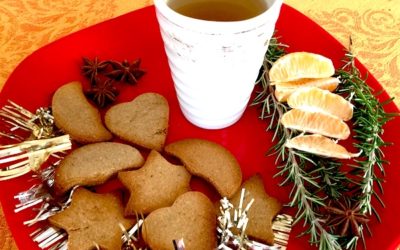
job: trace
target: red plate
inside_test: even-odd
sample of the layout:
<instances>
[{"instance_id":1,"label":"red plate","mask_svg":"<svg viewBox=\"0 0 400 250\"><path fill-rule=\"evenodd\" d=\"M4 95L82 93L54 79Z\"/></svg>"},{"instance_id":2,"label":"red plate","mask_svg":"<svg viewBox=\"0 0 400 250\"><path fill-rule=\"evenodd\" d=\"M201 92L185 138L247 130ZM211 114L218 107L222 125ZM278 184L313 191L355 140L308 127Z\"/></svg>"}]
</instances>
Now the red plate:
<instances>
[{"instance_id":1,"label":"red plate","mask_svg":"<svg viewBox=\"0 0 400 250\"><path fill-rule=\"evenodd\" d=\"M273 157L266 157L265 153L271 145L271 132L265 132L266 121L259 121L257 108L248 108L243 117L238 123L226 129L213 131L197 128L185 120L179 108L157 24L153 7L148 7L86 29L59 40L35 52L17 67L8 80L0 96L1 107L9 99L33 111L40 106L48 106L54 91L60 86L70 81L79 80L88 83L81 75L80 70L83 56L91 57L98 56L102 59L117 59L115 60L142 58L142 66L148 72L135 87L128 86L118 98L118 102L130 100L142 93L151 91L160 93L168 99L171 111L170 118L170 126L167 143L180 139L190 137L203 138L218 142L228 148L238 159L242 167L245 179L256 173L262 173L267 192L276 197L283 203L288 202L289 187L281 188L277 186L281 179L272 177L277 171ZM399 189L400 177L396 168L400 165L400 158L396 155L400 150L400 139L399 134L400 118L387 124L384 136L386 140L394 142L394 146L384 149L385 155L392 165L386 166L387 172L386 182L383 184L385 191L383 198L387 206L386 210L376 205L383 221L380 225L374 218L369 224L375 236L366 238L368 249L393 249L400 244L400 233L398 229L400 224L400 203L396 189ZM308 51L322 54L333 59L336 67L340 67L344 51L343 47L325 31L305 16L284 4L277 27L282 42L290 45L288 51ZM29 175L16 179L0 183L0 199L6 218L19 249L38 249L29 236L34 229L23 226L22 222L33 216L32 212L26 211L16 215L13 211L15 203L13 195L32 186ZM303 230L302 225L298 224L291 235L289 249L309 249L308 237L295 238ZM381 89L381 87L372 75L369 75L368 82L374 89ZM387 111L394 112L398 111L394 104L387 105ZM366 74L367 70L360 65L362 73ZM388 94L383 94L381 99L386 99ZM229 94L228 88L225 94Z\"/></svg>"}]
</instances>

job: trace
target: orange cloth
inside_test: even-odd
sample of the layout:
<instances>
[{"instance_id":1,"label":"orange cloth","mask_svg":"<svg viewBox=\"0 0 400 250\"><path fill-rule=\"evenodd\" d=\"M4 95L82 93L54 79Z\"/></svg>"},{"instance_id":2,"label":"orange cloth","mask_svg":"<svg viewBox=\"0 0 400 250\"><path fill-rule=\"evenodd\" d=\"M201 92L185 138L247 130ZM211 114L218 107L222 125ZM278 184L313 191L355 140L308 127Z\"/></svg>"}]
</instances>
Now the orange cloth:
<instances>
[{"instance_id":1,"label":"orange cloth","mask_svg":"<svg viewBox=\"0 0 400 250\"><path fill-rule=\"evenodd\" d=\"M344 0L326 0L322 1L316 0L285 0L286 3L297 9L315 21L348 48L349 35L353 41L353 51L356 56L377 79L383 86L391 96L395 97L395 103L400 108L400 6L398 1L394 0L356 0L352 1Z\"/></svg>"},{"instance_id":2,"label":"orange cloth","mask_svg":"<svg viewBox=\"0 0 400 250\"><path fill-rule=\"evenodd\" d=\"M322 1L316 0L285 0L286 3L294 7L313 19L345 45L347 46L349 34L353 39L355 52L358 57L392 96L397 97L395 101L399 106L400 102L400 56L400 7L396 0L357 0L353 1L343 0L326 0ZM48 0L1 0L0 5L0 88L3 86L10 73L24 58L37 49L59 38L81 29L139 8L152 4L152 0L111 0L107 1L87 0L60 0L56 1ZM5 222L3 213L0 206L0 250L17 249Z\"/></svg>"}]
</instances>

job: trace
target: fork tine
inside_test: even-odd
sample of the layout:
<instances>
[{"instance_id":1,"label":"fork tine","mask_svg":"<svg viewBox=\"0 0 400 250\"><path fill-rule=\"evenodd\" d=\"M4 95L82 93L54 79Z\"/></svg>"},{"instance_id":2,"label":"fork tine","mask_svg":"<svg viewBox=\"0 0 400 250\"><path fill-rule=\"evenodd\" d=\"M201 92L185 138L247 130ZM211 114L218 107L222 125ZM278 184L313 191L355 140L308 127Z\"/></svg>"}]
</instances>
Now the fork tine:
<instances>
[{"instance_id":1,"label":"fork tine","mask_svg":"<svg viewBox=\"0 0 400 250\"><path fill-rule=\"evenodd\" d=\"M1 177L0 176L0 181L6 180L18 177L23 175L31 171L30 167L28 166L27 166L17 169L20 171L17 171L13 174L11 175L9 174L5 176Z\"/></svg>"},{"instance_id":2,"label":"fork tine","mask_svg":"<svg viewBox=\"0 0 400 250\"><path fill-rule=\"evenodd\" d=\"M27 129L30 129L32 125L32 124L29 120L25 120L22 118L18 117L18 114L11 112L10 113L2 112L0 110L0 116L4 118L8 119L15 123L19 126L23 127Z\"/></svg>"},{"instance_id":3,"label":"fork tine","mask_svg":"<svg viewBox=\"0 0 400 250\"><path fill-rule=\"evenodd\" d=\"M11 171L12 170L20 168L28 164L29 162L29 161L27 158L26 160L18 162L5 168L1 169L0 170L0 176L4 176L8 175Z\"/></svg>"},{"instance_id":4,"label":"fork tine","mask_svg":"<svg viewBox=\"0 0 400 250\"><path fill-rule=\"evenodd\" d=\"M27 158L32 154L31 152L27 152L23 154L15 155L17 156L11 156L20 153L24 152L22 151L18 152L18 150L16 150L14 151L19 153L10 154L5 156L0 156L1 157L6 157L1 159L0 160L0 164L2 164L12 162L26 158Z\"/></svg>"},{"instance_id":5,"label":"fork tine","mask_svg":"<svg viewBox=\"0 0 400 250\"><path fill-rule=\"evenodd\" d=\"M11 116L12 117L21 120L29 120L29 118L24 115L20 113L15 109L10 106L4 106L0 111L0 115L7 115L7 117Z\"/></svg>"},{"instance_id":6,"label":"fork tine","mask_svg":"<svg viewBox=\"0 0 400 250\"><path fill-rule=\"evenodd\" d=\"M15 134L8 134L0 131L0 136L5 137L10 139L15 140L20 142L24 140L24 138L22 138L22 137Z\"/></svg>"},{"instance_id":7,"label":"fork tine","mask_svg":"<svg viewBox=\"0 0 400 250\"><path fill-rule=\"evenodd\" d=\"M14 144L15 145L8 145L0 147L0 158L6 157L12 155L16 155L22 153L26 148L26 146L21 143L22 144L18 146Z\"/></svg>"},{"instance_id":8,"label":"fork tine","mask_svg":"<svg viewBox=\"0 0 400 250\"><path fill-rule=\"evenodd\" d=\"M32 117L34 114L21 106L10 100L8 100L8 103L11 105L7 105L4 107L18 111L19 113L27 117L28 118L32 118Z\"/></svg>"}]
</instances>

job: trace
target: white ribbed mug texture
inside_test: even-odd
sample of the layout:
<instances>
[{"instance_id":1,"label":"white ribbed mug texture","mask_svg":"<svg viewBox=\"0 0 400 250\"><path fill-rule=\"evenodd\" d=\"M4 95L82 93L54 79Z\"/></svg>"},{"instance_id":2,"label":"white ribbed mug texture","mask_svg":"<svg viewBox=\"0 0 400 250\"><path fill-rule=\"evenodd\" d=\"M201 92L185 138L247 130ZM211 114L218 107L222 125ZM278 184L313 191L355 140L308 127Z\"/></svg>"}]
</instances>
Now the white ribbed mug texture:
<instances>
[{"instance_id":1,"label":"white ribbed mug texture","mask_svg":"<svg viewBox=\"0 0 400 250\"><path fill-rule=\"evenodd\" d=\"M197 126L208 129L218 129L227 127L239 120L247 106L257 77L277 21L283 0L265 0L269 8L263 13L253 18L241 21L221 22L201 20L188 17L180 14L171 9L167 4L167 0L154 0L157 17L180 107L185 117L192 123Z\"/></svg>"}]
</instances>

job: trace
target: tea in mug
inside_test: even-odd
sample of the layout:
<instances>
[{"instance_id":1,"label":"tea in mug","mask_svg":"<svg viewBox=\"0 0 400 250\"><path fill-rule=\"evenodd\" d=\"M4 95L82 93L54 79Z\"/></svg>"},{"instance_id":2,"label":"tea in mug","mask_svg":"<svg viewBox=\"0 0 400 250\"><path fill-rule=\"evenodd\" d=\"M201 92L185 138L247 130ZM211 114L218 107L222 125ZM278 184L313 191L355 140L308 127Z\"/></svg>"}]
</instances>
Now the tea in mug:
<instances>
[{"instance_id":1,"label":"tea in mug","mask_svg":"<svg viewBox=\"0 0 400 250\"><path fill-rule=\"evenodd\" d=\"M167 5L173 9L177 12L181 14L192 18L204 20L215 21L239 21L249 19L254 17L264 12L268 8L267 4L265 0L168 0Z\"/></svg>"}]
</instances>

